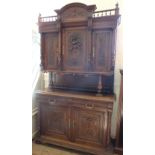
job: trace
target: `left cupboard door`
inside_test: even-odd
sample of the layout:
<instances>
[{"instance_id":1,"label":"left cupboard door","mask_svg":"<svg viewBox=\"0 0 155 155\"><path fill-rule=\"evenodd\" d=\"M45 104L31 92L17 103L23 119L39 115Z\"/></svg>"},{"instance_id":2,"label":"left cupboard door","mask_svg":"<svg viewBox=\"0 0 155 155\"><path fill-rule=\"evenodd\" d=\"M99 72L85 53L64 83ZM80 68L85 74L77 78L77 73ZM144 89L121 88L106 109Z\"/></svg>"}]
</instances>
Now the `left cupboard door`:
<instances>
[{"instance_id":1,"label":"left cupboard door","mask_svg":"<svg viewBox=\"0 0 155 155\"><path fill-rule=\"evenodd\" d=\"M60 56L59 39L59 33L57 32L49 32L51 33L47 32L49 33L42 33L41 36L41 45L42 43L41 48L41 66L43 70L48 71L58 70L60 67Z\"/></svg>"},{"instance_id":2,"label":"left cupboard door","mask_svg":"<svg viewBox=\"0 0 155 155\"><path fill-rule=\"evenodd\" d=\"M60 101L51 101L56 103L54 104L56 105L51 105L47 103L40 103L40 126L41 136L50 137L51 141L53 139L64 140L68 140L69 138L69 132L70 128L69 123L70 123L69 118L69 108L67 106L63 105L58 105L56 104L61 104Z\"/></svg>"}]
</instances>

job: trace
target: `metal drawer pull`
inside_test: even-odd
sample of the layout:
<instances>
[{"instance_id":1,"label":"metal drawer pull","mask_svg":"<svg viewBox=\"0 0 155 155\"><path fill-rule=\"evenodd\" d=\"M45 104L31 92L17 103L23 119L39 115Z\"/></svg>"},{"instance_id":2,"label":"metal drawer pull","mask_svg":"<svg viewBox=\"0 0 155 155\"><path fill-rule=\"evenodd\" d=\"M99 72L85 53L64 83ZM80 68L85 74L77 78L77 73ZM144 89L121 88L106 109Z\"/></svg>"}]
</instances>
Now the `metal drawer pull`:
<instances>
[{"instance_id":1,"label":"metal drawer pull","mask_svg":"<svg viewBox=\"0 0 155 155\"><path fill-rule=\"evenodd\" d=\"M49 104L52 105L56 104L55 103L55 100L49 100Z\"/></svg>"},{"instance_id":2,"label":"metal drawer pull","mask_svg":"<svg viewBox=\"0 0 155 155\"><path fill-rule=\"evenodd\" d=\"M93 109L94 108L94 104L86 104L85 107L89 109Z\"/></svg>"},{"instance_id":3,"label":"metal drawer pull","mask_svg":"<svg viewBox=\"0 0 155 155\"><path fill-rule=\"evenodd\" d=\"M69 130L70 128L70 118L69 120Z\"/></svg>"},{"instance_id":4,"label":"metal drawer pull","mask_svg":"<svg viewBox=\"0 0 155 155\"><path fill-rule=\"evenodd\" d=\"M75 121L73 119L73 129L75 126Z\"/></svg>"}]
</instances>

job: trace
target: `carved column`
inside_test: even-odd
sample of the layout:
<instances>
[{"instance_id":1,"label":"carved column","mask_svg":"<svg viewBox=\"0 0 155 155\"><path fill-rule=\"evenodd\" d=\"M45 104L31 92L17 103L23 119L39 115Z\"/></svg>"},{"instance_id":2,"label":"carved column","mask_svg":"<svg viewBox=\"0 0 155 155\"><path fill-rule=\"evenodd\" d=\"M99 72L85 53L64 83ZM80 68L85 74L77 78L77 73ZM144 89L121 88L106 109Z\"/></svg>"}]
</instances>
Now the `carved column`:
<instances>
[{"instance_id":1,"label":"carved column","mask_svg":"<svg viewBox=\"0 0 155 155\"><path fill-rule=\"evenodd\" d=\"M99 75L98 87L96 88L98 88L96 96L103 96L102 91L103 86L102 85L102 75Z\"/></svg>"}]
</instances>

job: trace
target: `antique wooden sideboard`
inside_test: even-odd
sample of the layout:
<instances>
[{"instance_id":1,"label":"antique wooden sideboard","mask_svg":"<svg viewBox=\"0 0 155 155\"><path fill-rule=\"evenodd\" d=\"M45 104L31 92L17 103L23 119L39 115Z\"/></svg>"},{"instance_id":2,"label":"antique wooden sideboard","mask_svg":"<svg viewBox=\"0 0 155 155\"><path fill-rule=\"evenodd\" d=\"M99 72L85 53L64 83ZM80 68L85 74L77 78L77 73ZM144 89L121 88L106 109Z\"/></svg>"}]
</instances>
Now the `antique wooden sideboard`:
<instances>
[{"instance_id":1,"label":"antique wooden sideboard","mask_svg":"<svg viewBox=\"0 0 155 155\"><path fill-rule=\"evenodd\" d=\"M39 31L41 35L41 68L43 72L48 72L50 76L49 81L49 87L44 90L38 90L36 93L36 98L39 104L40 110L40 134L37 139L41 142L53 144L73 149L75 149L99 155L104 153L110 142L111 118L114 98L113 89L115 58L115 52L116 30L120 19L118 3L114 9L96 11L96 5L87 5L80 3L72 3L63 7L59 10L55 10L57 14L56 16L41 17L40 14L38 19Z\"/></svg>"}]
</instances>

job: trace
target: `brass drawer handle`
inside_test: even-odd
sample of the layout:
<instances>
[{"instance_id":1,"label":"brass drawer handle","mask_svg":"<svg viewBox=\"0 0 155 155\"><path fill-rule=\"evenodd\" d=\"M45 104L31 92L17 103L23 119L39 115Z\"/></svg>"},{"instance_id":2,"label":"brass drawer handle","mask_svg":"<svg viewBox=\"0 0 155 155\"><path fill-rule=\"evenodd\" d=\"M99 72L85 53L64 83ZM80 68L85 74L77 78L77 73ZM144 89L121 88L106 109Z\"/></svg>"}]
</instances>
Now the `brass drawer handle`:
<instances>
[{"instance_id":1,"label":"brass drawer handle","mask_svg":"<svg viewBox=\"0 0 155 155\"><path fill-rule=\"evenodd\" d=\"M95 54L95 47L93 47L93 56L92 54L93 58L94 60Z\"/></svg>"},{"instance_id":2,"label":"brass drawer handle","mask_svg":"<svg viewBox=\"0 0 155 155\"><path fill-rule=\"evenodd\" d=\"M55 103L55 100L49 100L49 104L52 105L56 104Z\"/></svg>"},{"instance_id":3,"label":"brass drawer handle","mask_svg":"<svg viewBox=\"0 0 155 155\"><path fill-rule=\"evenodd\" d=\"M70 128L70 118L69 120L69 130Z\"/></svg>"},{"instance_id":4,"label":"brass drawer handle","mask_svg":"<svg viewBox=\"0 0 155 155\"><path fill-rule=\"evenodd\" d=\"M73 119L73 128L75 128L75 121Z\"/></svg>"},{"instance_id":5,"label":"brass drawer handle","mask_svg":"<svg viewBox=\"0 0 155 155\"><path fill-rule=\"evenodd\" d=\"M94 108L94 104L88 104L88 103L84 106L88 109L93 109Z\"/></svg>"}]
</instances>

